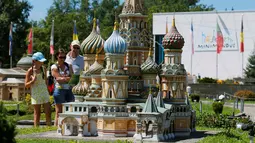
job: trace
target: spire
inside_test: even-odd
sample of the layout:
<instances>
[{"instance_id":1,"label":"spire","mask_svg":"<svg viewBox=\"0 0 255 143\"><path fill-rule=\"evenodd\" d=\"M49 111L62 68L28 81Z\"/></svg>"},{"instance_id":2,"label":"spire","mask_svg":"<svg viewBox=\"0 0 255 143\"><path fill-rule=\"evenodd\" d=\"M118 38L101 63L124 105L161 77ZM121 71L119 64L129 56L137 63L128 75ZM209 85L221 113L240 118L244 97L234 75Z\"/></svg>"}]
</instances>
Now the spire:
<instances>
[{"instance_id":1,"label":"spire","mask_svg":"<svg viewBox=\"0 0 255 143\"><path fill-rule=\"evenodd\" d=\"M117 30L118 30L119 26L116 13L115 11L115 18L114 27L114 31Z\"/></svg>"},{"instance_id":2,"label":"spire","mask_svg":"<svg viewBox=\"0 0 255 143\"><path fill-rule=\"evenodd\" d=\"M152 49L150 46L148 56L149 57L153 56L152 55L151 49Z\"/></svg>"},{"instance_id":3,"label":"spire","mask_svg":"<svg viewBox=\"0 0 255 143\"><path fill-rule=\"evenodd\" d=\"M168 32L168 17L166 17L166 35Z\"/></svg>"},{"instance_id":4,"label":"spire","mask_svg":"<svg viewBox=\"0 0 255 143\"><path fill-rule=\"evenodd\" d=\"M158 112L157 106L153 98L152 94L149 94L149 95L146 102L142 112L153 113L154 112Z\"/></svg>"},{"instance_id":5,"label":"spire","mask_svg":"<svg viewBox=\"0 0 255 143\"><path fill-rule=\"evenodd\" d=\"M173 16L172 25L172 27L175 27L175 16Z\"/></svg>"},{"instance_id":6,"label":"spire","mask_svg":"<svg viewBox=\"0 0 255 143\"><path fill-rule=\"evenodd\" d=\"M95 31L97 26L96 21L96 11L94 9L94 15L93 24L93 28Z\"/></svg>"},{"instance_id":7,"label":"spire","mask_svg":"<svg viewBox=\"0 0 255 143\"><path fill-rule=\"evenodd\" d=\"M156 98L156 102L155 100L157 106L163 108L165 108L164 102L163 99L162 95L163 97L162 92L160 88L160 85L158 85L159 87L159 91Z\"/></svg>"}]
</instances>

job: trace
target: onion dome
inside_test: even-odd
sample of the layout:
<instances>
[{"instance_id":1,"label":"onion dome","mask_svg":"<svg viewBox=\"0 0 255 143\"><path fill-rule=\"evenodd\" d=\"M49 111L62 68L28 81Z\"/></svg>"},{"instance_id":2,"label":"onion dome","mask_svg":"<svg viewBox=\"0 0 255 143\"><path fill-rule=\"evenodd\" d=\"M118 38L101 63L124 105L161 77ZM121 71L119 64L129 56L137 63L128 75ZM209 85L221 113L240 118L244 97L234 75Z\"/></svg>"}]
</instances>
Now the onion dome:
<instances>
[{"instance_id":1,"label":"onion dome","mask_svg":"<svg viewBox=\"0 0 255 143\"><path fill-rule=\"evenodd\" d=\"M77 85L72 88L72 91L74 95L81 95L85 96L87 93L86 87L85 86L83 82L81 80Z\"/></svg>"},{"instance_id":2,"label":"onion dome","mask_svg":"<svg viewBox=\"0 0 255 143\"><path fill-rule=\"evenodd\" d=\"M100 34L97 33L96 28L97 27L96 24L96 20L94 17L93 22L93 27L92 31L88 37L82 42L81 47L81 52L84 54L96 54L97 49L99 53L99 54L103 54L104 52L103 48L104 46L104 42L105 42L102 38Z\"/></svg>"},{"instance_id":3,"label":"onion dome","mask_svg":"<svg viewBox=\"0 0 255 143\"><path fill-rule=\"evenodd\" d=\"M100 74L102 69L104 69L102 65L98 63L98 54L96 54L95 62L90 66L88 72L91 74Z\"/></svg>"},{"instance_id":4,"label":"onion dome","mask_svg":"<svg viewBox=\"0 0 255 143\"><path fill-rule=\"evenodd\" d=\"M141 69L142 73L158 73L158 66L157 64L153 59L151 52L151 48L150 48L148 57L145 62L141 65Z\"/></svg>"},{"instance_id":5,"label":"onion dome","mask_svg":"<svg viewBox=\"0 0 255 143\"><path fill-rule=\"evenodd\" d=\"M106 41L104 45L104 49L105 53L118 54L124 54L126 51L127 45L125 41L120 35L118 31L118 22L115 22L114 25L114 30L112 34Z\"/></svg>"},{"instance_id":6,"label":"onion dome","mask_svg":"<svg viewBox=\"0 0 255 143\"><path fill-rule=\"evenodd\" d=\"M178 31L175 25L175 18L173 18L172 25L170 32L165 35L163 39L162 44L165 49L182 49L182 46L183 48L185 42L183 37L182 36Z\"/></svg>"},{"instance_id":7,"label":"onion dome","mask_svg":"<svg viewBox=\"0 0 255 143\"><path fill-rule=\"evenodd\" d=\"M28 55L26 56L21 58L17 63L17 67L21 68L25 70L29 69L32 65L32 55Z\"/></svg>"}]
</instances>

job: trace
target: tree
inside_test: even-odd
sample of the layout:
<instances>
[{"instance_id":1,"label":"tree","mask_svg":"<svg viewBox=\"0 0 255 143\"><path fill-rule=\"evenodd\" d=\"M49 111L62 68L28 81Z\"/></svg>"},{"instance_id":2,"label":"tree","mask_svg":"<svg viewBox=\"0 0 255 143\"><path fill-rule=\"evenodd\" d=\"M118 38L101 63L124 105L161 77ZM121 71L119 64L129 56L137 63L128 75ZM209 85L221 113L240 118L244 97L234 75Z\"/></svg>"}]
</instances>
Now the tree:
<instances>
[{"instance_id":1,"label":"tree","mask_svg":"<svg viewBox=\"0 0 255 143\"><path fill-rule=\"evenodd\" d=\"M246 78L255 78L255 50L254 50L251 55L250 55L248 59L248 63L246 67L246 69L244 69L245 74Z\"/></svg>"},{"instance_id":2,"label":"tree","mask_svg":"<svg viewBox=\"0 0 255 143\"><path fill-rule=\"evenodd\" d=\"M16 133L15 129L16 127L12 120L8 120L7 117L7 111L4 107L3 102L0 102L0 134L1 132L0 137L0 139L1 143L15 143L16 141L15 139Z\"/></svg>"},{"instance_id":3,"label":"tree","mask_svg":"<svg viewBox=\"0 0 255 143\"><path fill-rule=\"evenodd\" d=\"M27 47L26 38L28 34L28 30L27 29L31 26L28 22L29 11L31 10L32 6L25 0L19 1L21 0L1 0L0 3L0 44L0 58L1 60L2 58L4 67L9 67L9 62L10 64L8 51L9 47L9 37L10 23L13 22L13 55L13 61L14 65L21 58L22 54L26 51Z\"/></svg>"}]
</instances>

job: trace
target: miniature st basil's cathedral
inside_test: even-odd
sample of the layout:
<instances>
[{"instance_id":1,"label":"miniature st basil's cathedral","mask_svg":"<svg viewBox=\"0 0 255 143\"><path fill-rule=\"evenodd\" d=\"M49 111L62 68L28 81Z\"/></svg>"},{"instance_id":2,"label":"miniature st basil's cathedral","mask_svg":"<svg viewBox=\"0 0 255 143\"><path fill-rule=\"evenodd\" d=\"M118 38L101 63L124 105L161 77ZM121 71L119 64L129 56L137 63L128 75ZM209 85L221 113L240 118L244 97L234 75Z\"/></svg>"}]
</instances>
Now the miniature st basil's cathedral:
<instances>
[{"instance_id":1,"label":"miniature st basil's cathedral","mask_svg":"<svg viewBox=\"0 0 255 143\"><path fill-rule=\"evenodd\" d=\"M63 112L59 116L58 134L71 136L101 136L124 137L134 137L134 140L150 141L154 142L171 140L177 136L189 136L191 132L195 131L195 111L193 110L185 93L187 84L186 75L186 71L183 64L181 63L182 49L184 45L184 39L175 26L175 19L173 18L172 25L170 32L165 35L162 42L164 49L164 61L160 66L155 62L152 54L153 50L152 37L147 29L147 16L142 14L143 10L143 0L126 0L124 4L122 12L119 16L120 20L119 25L116 19L114 25L114 29L110 37L105 42L97 30L96 19L94 18L92 33L81 43L81 51L84 57L85 66L83 73L81 73L79 82L72 90L75 96L75 102L72 102L63 104Z\"/></svg>"}]
</instances>

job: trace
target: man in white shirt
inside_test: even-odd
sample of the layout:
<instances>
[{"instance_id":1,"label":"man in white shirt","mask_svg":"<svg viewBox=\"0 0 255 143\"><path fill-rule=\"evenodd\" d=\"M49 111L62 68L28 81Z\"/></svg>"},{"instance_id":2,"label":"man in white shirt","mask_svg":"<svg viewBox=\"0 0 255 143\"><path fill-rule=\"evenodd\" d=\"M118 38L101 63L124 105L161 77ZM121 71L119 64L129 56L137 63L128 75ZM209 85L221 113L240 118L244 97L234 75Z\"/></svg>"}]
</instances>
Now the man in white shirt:
<instances>
[{"instance_id":1,"label":"man in white shirt","mask_svg":"<svg viewBox=\"0 0 255 143\"><path fill-rule=\"evenodd\" d=\"M74 74L77 75L81 75L79 74L83 71L84 67L84 60L83 55L82 57L79 53L80 49L80 42L78 40L74 40L73 42L72 40L71 47L71 51L66 55L66 59L65 62L72 65L73 71Z\"/></svg>"}]
</instances>

